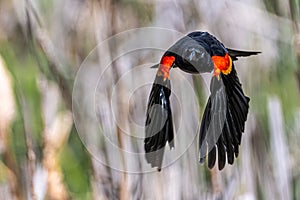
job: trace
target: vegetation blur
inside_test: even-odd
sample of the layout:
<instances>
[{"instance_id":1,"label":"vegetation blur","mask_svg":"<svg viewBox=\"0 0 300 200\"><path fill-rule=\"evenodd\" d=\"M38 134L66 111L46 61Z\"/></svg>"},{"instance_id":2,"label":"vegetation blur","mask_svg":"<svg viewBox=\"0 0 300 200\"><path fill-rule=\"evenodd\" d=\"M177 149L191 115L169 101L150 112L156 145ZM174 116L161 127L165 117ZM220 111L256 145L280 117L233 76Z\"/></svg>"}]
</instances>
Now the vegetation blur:
<instances>
[{"instance_id":1,"label":"vegetation blur","mask_svg":"<svg viewBox=\"0 0 300 200\"><path fill-rule=\"evenodd\" d=\"M300 199L300 0L217 0L211 1L199 0L147 0L52 0L0 0L0 194L0 199L217 199ZM140 27L161 27L186 33L198 30L207 31L214 35L228 47L236 49L262 51L261 55L238 59L236 64L237 70L246 94L251 98L250 111L243 136L239 157L233 166L227 164L221 172L216 169L210 170L198 163L197 150L197 138L183 155L174 163L160 172L142 173L127 173L102 164L96 159L100 157L108 161L115 154L105 147L105 140L99 142L98 155L92 154L83 142L74 125L72 109L72 94L75 77L82 63L96 45L120 32ZM133 100L139 102L140 108L122 103L122 92L119 93L121 123L127 124L132 132L126 110L135 114L134 118L143 125L146 106L151 84L143 94ZM117 82L124 68L128 69L146 63L145 56L151 56L153 63L158 62L161 51L155 56L146 52L137 52L133 58L115 66L112 71L113 83ZM209 94L201 75L185 75L190 77L196 92L200 110L198 114L200 119ZM120 157L124 166L147 166L145 159L129 160L125 157ZM113 125L120 146L133 145L122 136L122 131ZM112 121L111 117L103 112L100 120ZM109 95L107 102L103 100L101 106L109 108ZM175 123L180 112L175 109L173 115ZM123 84L122 91L130 90L130 84ZM177 135L179 141L185 142L185 135ZM112 84L106 84L107 91L114 89ZM119 48L117 43L107 54L113 54L114 48ZM185 146L175 143L175 148L179 149ZM146 75L154 78L156 70L152 68L153 74ZM143 154L143 145L136 147ZM100 127L105 131L109 127Z\"/></svg>"}]
</instances>

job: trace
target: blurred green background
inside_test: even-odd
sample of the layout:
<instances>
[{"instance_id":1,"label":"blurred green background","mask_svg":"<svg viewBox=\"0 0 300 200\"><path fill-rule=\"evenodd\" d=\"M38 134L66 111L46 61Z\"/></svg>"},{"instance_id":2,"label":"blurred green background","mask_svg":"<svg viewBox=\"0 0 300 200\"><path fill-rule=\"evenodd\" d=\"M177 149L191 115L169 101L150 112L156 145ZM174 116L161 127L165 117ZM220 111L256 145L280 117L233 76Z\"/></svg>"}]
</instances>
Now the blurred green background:
<instances>
[{"instance_id":1,"label":"blurred green background","mask_svg":"<svg viewBox=\"0 0 300 200\"><path fill-rule=\"evenodd\" d=\"M64 1L28 0L0 0L0 155L0 199L216 199L220 197L226 199L300 199L300 34L300 0L247 0L243 1L233 0L198 1L194 0L181 1L177 0L135 0L68 0ZM72 109L72 92L75 76L81 64L95 46L109 37L126 30L149 26L162 27L186 33L196 30L209 31L230 48L263 51L259 56L238 60L237 69L246 94L251 97L251 106L239 157L233 166L226 166L222 173L215 169L211 171L197 163L197 144L192 146L192 150L176 163L159 173L151 173L146 175L121 173L101 164L87 150L80 139L73 122ZM201 76L193 76L193 84L197 92L201 114L207 98ZM136 61L126 61L129 67L145 63L142 55ZM142 117L145 111L146 97L141 97L142 111L138 114ZM111 156L108 149L104 148L98 153L105 157ZM103 115L104 119L109 116Z\"/></svg>"}]
</instances>

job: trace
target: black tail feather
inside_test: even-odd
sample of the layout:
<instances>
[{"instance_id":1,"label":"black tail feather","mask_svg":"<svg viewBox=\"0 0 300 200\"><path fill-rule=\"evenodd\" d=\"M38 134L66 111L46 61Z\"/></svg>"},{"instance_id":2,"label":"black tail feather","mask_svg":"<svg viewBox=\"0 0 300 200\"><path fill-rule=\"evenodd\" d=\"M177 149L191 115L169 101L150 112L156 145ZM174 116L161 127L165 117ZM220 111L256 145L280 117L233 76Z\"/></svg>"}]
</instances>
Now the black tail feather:
<instances>
[{"instance_id":1,"label":"black tail feather","mask_svg":"<svg viewBox=\"0 0 300 200\"><path fill-rule=\"evenodd\" d=\"M227 50L229 54L233 60L238 60L238 57L246 57L259 54L260 53L262 52L256 51L248 51L236 50L227 48Z\"/></svg>"}]
</instances>

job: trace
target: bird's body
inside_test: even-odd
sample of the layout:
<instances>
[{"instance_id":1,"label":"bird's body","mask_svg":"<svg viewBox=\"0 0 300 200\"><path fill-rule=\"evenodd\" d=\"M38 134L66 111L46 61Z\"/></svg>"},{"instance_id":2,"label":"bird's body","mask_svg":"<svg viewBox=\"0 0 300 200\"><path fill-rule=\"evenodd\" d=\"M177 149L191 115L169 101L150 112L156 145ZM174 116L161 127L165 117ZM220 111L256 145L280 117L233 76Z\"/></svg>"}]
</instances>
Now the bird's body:
<instances>
[{"instance_id":1,"label":"bird's body","mask_svg":"<svg viewBox=\"0 0 300 200\"><path fill-rule=\"evenodd\" d=\"M194 74L208 72L213 72L210 89L211 93L204 112L200 129L199 144L199 160L202 164L208 156L208 165L210 169L215 165L216 157L216 152L218 152L218 164L220 171L224 167L226 160L226 156L228 164L233 164L234 158L238 156L241 139L247 117L249 106L249 99L244 93L233 63L238 57L255 55L260 52L251 52L228 49L212 35L206 32L193 32L179 40L165 52L158 67L158 71L149 98L147 110L145 148L147 162L160 170L165 146L167 141L170 145L170 147L174 147L173 137L174 139L171 108L169 98L171 93L170 78L170 68L177 67L186 72Z\"/></svg>"}]
</instances>

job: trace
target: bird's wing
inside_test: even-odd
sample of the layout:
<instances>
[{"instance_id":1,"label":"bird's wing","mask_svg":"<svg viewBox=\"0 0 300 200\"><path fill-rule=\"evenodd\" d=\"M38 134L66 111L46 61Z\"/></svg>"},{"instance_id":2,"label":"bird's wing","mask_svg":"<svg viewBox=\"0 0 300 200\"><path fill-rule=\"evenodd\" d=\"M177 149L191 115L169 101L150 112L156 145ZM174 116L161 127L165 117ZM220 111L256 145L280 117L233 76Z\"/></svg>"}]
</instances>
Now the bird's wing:
<instances>
[{"instance_id":1,"label":"bird's wing","mask_svg":"<svg viewBox=\"0 0 300 200\"><path fill-rule=\"evenodd\" d=\"M157 167L160 172L160 168L161 169L164 151L165 146L168 141L170 148L174 147L174 143L173 139L174 137L173 130L172 115L169 97L171 93L170 83L170 79L163 80L162 77L157 76L151 90L148 102L145 127L146 136L144 142L144 146L146 154L146 158L147 162L151 164L152 167Z\"/></svg>"},{"instance_id":2,"label":"bird's wing","mask_svg":"<svg viewBox=\"0 0 300 200\"><path fill-rule=\"evenodd\" d=\"M245 122L246 121L249 107L249 98L244 95L241 84L237 76L234 66L233 67L231 73L227 75L221 74L219 80L216 76L212 78L210 89L211 93L206 106L201 124L199 142L199 148L200 162L203 163L208 156L208 167L210 168L214 167L217 155L218 155L218 166L220 170L224 168L226 161L226 156L228 164L233 164L234 160L234 154L237 158L239 151L239 146L241 142L242 132L244 132Z\"/></svg>"}]
</instances>

